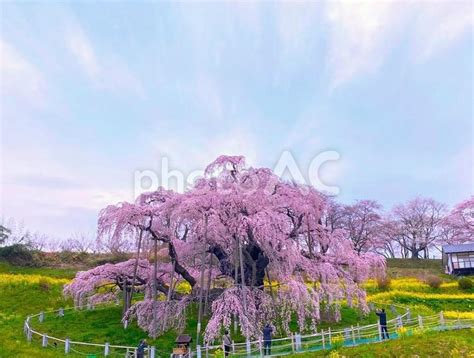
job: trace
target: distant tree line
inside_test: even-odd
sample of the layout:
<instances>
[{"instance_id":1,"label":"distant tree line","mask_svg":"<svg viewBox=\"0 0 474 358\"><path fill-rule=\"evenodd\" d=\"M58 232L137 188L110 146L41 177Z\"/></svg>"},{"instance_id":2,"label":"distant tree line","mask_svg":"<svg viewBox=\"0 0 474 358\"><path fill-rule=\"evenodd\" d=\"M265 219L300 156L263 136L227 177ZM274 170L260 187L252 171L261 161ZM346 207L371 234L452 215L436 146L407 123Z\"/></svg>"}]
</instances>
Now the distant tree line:
<instances>
[{"instance_id":1,"label":"distant tree line","mask_svg":"<svg viewBox=\"0 0 474 358\"><path fill-rule=\"evenodd\" d=\"M430 253L440 252L443 245L448 244L458 244L474 241L474 196L448 210L447 206L430 198L416 198L404 203L394 206L390 211L384 211L381 205L375 201L369 200L360 200L348 205L340 204L333 200L325 215L325 224L333 230L340 229L345 230L347 236L352 242L355 250L360 253L370 251L379 253L388 258L429 258Z\"/></svg>"},{"instance_id":2,"label":"distant tree line","mask_svg":"<svg viewBox=\"0 0 474 358\"><path fill-rule=\"evenodd\" d=\"M358 253L375 252L389 258L428 258L441 251L442 245L474 242L474 196L454 206L451 210L444 204L429 198L416 198L395 206L386 212L378 202L371 200L358 200L351 204L342 204L330 197L322 219L322 224L332 232L336 230L344 230L346 237L351 240L354 248ZM79 232L73 233L66 240L52 239L41 233L28 230L23 222L18 222L13 219L4 220L0 225L0 246L21 245L31 250L53 252L70 252L95 254L104 253L116 255L121 255L132 252L135 245L134 238L125 235L118 240L111 237L106 238L102 237L96 238L96 234ZM146 244L142 251L146 252L151 249Z\"/></svg>"}]
</instances>

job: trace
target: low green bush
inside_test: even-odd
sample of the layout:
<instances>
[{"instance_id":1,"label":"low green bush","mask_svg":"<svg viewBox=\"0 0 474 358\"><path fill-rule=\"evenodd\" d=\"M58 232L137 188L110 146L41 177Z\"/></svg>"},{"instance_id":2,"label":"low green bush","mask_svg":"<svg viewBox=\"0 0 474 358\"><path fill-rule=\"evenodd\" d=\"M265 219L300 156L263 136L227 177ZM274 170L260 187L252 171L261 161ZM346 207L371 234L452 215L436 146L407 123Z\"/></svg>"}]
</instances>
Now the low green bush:
<instances>
[{"instance_id":1,"label":"low green bush","mask_svg":"<svg viewBox=\"0 0 474 358\"><path fill-rule=\"evenodd\" d=\"M49 281L45 278L41 278L38 283L39 287L42 291L49 291L51 289L51 285Z\"/></svg>"},{"instance_id":2,"label":"low green bush","mask_svg":"<svg viewBox=\"0 0 474 358\"><path fill-rule=\"evenodd\" d=\"M459 289L464 290L468 290L472 288L473 287L473 283L471 279L467 277L462 277L464 278L459 279L458 283Z\"/></svg>"},{"instance_id":3,"label":"low green bush","mask_svg":"<svg viewBox=\"0 0 474 358\"><path fill-rule=\"evenodd\" d=\"M383 276L377 277L376 282L377 280L377 287L381 290L387 290L390 288L391 284L391 278L387 275Z\"/></svg>"},{"instance_id":4,"label":"low green bush","mask_svg":"<svg viewBox=\"0 0 474 358\"><path fill-rule=\"evenodd\" d=\"M19 244L15 244L10 246L0 247L0 259L2 259L13 265L20 266L38 267L41 266L41 262L36 251L30 249L27 245Z\"/></svg>"},{"instance_id":5,"label":"low green bush","mask_svg":"<svg viewBox=\"0 0 474 358\"><path fill-rule=\"evenodd\" d=\"M441 285L443 281L442 280L439 276L434 275L430 275L425 278L425 281L431 288L438 289Z\"/></svg>"}]
</instances>

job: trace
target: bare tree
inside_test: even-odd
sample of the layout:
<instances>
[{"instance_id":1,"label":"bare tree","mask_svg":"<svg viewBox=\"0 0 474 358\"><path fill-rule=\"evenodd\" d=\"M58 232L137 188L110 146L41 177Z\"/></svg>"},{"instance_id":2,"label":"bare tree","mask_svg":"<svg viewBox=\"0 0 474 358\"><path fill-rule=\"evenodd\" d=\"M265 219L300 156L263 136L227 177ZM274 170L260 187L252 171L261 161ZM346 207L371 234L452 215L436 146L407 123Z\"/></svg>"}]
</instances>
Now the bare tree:
<instances>
[{"instance_id":1,"label":"bare tree","mask_svg":"<svg viewBox=\"0 0 474 358\"><path fill-rule=\"evenodd\" d=\"M395 241L401 248L402 257L420 258L421 253L424 258L428 258L429 251L442 237L442 222L446 209L445 205L428 198L417 198L405 204L399 205L394 208L386 221L384 230L389 240Z\"/></svg>"},{"instance_id":2,"label":"bare tree","mask_svg":"<svg viewBox=\"0 0 474 358\"><path fill-rule=\"evenodd\" d=\"M345 214L344 210L344 206L338 203L331 197L327 197L326 206L321 219L323 226L325 227L332 233L337 229L342 229L343 227L344 216Z\"/></svg>"},{"instance_id":3,"label":"bare tree","mask_svg":"<svg viewBox=\"0 0 474 358\"><path fill-rule=\"evenodd\" d=\"M124 235L119 238L115 238L111 235L107 237L100 236L102 237L97 238L96 242L96 246L100 252L116 254L120 254L133 251L136 248L135 239L132 235Z\"/></svg>"},{"instance_id":4,"label":"bare tree","mask_svg":"<svg viewBox=\"0 0 474 358\"><path fill-rule=\"evenodd\" d=\"M68 240L68 246L71 251L82 253L95 253L97 250L97 245L95 237L90 234L82 232L74 232Z\"/></svg>"},{"instance_id":5,"label":"bare tree","mask_svg":"<svg viewBox=\"0 0 474 358\"><path fill-rule=\"evenodd\" d=\"M47 235L44 234L39 232L34 232L36 233L31 234L29 239L28 244L31 248L40 251L44 251L47 247L49 239Z\"/></svg>"},{"instance_id":6,"label":"bare tree","mask_svg":"<svg viewBox=\"0 0 474 358\"><path fill-rule=\"evenodd\" d=\"M373 249L378 233L381 217L379 213L382 207L377 202L369 200L360 200L352 205L346 205L340 210L342 214L342 218L340 219L342 227L346 232L353 244L354 249L360 254L362 252L366 252Z\"/></svg>"},{"instance_id":7,"label":"bare tree","mask_svg":"<svg viewBox=\"0 0 474 358\"><path fill-rule=\"evenodd\" d=\"M25 223L22 221L18 222L13 218L6 219L2 218L2 226L9 229L10 232L7 238L5 239L4 244L10 245L19 244L30 244L31 235L30 231L26 227Z\"/></svg>"},{"instance_id":8,"label":"bare tree","mask_svg":"<svg viewBox=\"0 0 474 358\"><path fill-rule=\"evenodd\" d=\"M7 241L8 238L11 233L11 230L7 228L2 225L0 225L0 245Z\"/></svg>"}]
</instances>

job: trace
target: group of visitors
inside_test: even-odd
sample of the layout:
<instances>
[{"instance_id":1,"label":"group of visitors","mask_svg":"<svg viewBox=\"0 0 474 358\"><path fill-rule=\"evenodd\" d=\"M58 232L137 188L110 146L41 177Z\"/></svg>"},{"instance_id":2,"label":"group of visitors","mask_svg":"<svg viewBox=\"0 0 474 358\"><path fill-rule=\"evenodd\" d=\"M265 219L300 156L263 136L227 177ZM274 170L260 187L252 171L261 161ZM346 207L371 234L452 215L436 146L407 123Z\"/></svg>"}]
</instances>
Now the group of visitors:
<instances>
[{"instance_id":1,"label":"group of visitors","mask_svg":"<svg viewBox=\"0 0 474 358\"><path fill-rule=\"evenodd\" d=\"M268 322L263 329L262 334L263 332L263 353L266 357L266 355L271 355L271 348L273 329L272 327ZM229 331L227 330L226 329L223 339L224 351L225 357L228 357L231 351L232 346L232 342Z\"/></svg>"},{"instance_id":2,"label":"group of visitors","mask_svg":"<svg viewBox=\"0 0 474 358\"><path fill-rule=\"evenodd\" d=\"M266 356L271 354L271 349L273 330L272 326L268 322L263 329L263 354ZM376 314L379 318L379 322L381 331L381 335L382 339L389 339L389 336L387 326L387 319L385 309L382 308L381 310L376 309ZM232 341L229 330L225 330L223 338L224 354L226 358L230 355L232 348ZM147 346L147 342L143 339L137 348L137 358L144 358L144 352Z\"/></svg>"}]
</instances>

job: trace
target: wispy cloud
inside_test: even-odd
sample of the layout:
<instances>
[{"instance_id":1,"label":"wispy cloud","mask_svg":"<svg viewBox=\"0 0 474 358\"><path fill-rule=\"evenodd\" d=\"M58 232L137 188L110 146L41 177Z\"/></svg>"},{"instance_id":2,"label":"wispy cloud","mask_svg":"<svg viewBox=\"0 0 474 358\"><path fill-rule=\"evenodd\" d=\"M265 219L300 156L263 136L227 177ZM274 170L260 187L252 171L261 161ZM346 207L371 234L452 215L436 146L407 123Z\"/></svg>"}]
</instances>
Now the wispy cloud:
<instances>
[{"instance_id":1,"label":"wispy cloud","mask_svg":"<svg viewBox=\"0 0 474 358\"><path fill-rule=\"evenodd\" d=\"M423 7L419 13L415 26L416 30L414 33L414 58L416 62L425 62L432 56L439 52L447 49L465 35L472 34L474 20L473 5L472 1L463 1L443 2L430 2L428 6Z\"/></svg>"},{"instance_id":2,"label":"wispy cloud","mask_svg":"<svg viewBox=\"0 0 474 358\"><path fill-rule=\"evenodd\" d=\"M377 69L383 61L390 44L389 35L393 32L396 20L401 11L397 9L399 2L331 2L326 5L326 17L329 27L329 45L327 57L327 65L331 76L330 89L334 89L343 83L349 81L361 73L369 73Z\"/></svg>"},{"instance_id":3,"label":"wispy cloud","mask_svg":"<svg viewBox=\"0 0 474 358\"><path fill-rule=\"evenodd\" d=\"M91 43L84 31L78 24L73 25L71 24L66 32L65 37L67 47L75 57L79 65L90 78L97 80L99 75L101 72L101 68L98 62L95 52Z\"/></svg>"},{"instance_id":4,"label":"wispy cloud","mask_svg":"<svg viewBox=\"0 0 474 358\"><path fill-rule=\"evenodd\" d=\"M327 65L330 76L330 86L331 90L359 76L376 72L384 62L394 46L398 46L401 41L407 41L413 49L413 55L410 61L417 62L424 62L442 50L446 50L465 34L472 30L473 18L472 2L464 1L443 2L439 1L419 2L382 1L372 2L344 2L328 1L325 12L329 27L329 41L327 57ZM409 31L410 37L401 36L404 31Z\"/></svg>"},{"instance_id":5,"label":"wispy cloud","mask_svg":"<svg viewBox=\"0 0 474 358\"><path fill-rule=\"evenodd\" d=\"M0 83L1 93L4 98L9 97L24 101L23 103L36 106L44 106L46 97L47 87L43 74L16 49L4 40L0 40L0 73L1 79Z\"/></svg>"},{"instance_id":6,"label":"wispy cloud","mask_svg":"<svg viewBox=\"0 0 474 358\"><path fill-rule=\"evenodd\" d=\"M67 23L64 38L67 48L74 57L80 67L90 80L99 88L118 92L125 91L133 93L142 98L146 97L144 88L140 80L135 76L127 65L119 56L109 53L102 53L98 55L96 50L81 24L71 16L69 22Z\"/></svg>"}]
</instances>

